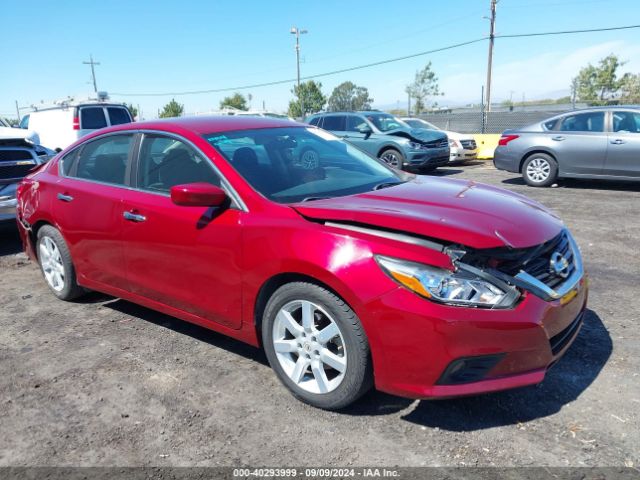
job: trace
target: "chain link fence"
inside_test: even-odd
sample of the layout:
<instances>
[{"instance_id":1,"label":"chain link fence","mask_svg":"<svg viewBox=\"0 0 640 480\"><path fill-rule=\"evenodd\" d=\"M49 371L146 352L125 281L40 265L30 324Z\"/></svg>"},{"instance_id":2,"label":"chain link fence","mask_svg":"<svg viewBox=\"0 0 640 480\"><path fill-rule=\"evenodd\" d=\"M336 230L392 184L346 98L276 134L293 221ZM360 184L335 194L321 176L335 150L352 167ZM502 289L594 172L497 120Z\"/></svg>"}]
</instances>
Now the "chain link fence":
<instances>
[{"instance_id":1,"label":"chain link fence","mask_svg":"<svg viewBox=\"0 0 640 480\"><path fill-rule=\"evenodd\" d=\"M513 110L503 109L484 112L482 110L452 111L433 113L423 113L417 116L429 122L442 129L462 133L501 133L505 130L527 126L581 106L568 105L540 106L536 108L529 107L520 109L516 106Z\"/></svg>"}]
</instances>

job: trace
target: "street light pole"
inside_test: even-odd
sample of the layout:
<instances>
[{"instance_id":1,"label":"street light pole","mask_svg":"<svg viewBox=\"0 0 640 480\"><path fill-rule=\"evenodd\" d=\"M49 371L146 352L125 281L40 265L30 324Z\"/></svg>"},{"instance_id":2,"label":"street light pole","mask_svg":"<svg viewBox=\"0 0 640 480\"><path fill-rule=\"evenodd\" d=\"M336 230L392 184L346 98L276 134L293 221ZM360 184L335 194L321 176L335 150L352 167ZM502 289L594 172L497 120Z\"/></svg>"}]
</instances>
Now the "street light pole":
<instances>
[{"instance_id":1,"label":"street light pole","mask_svg":"<svg viewBox=\"0 0 640 480\"><path fill-rule=\"evenodd\" d=\"M296 43L295 48L296 54L297 76L297 88L298 98L300 103L303 120L306 112L305 111L303 98L300 91L300 42L299 44L300 35L308 33L307 29L300 29L294 25L290 30L290 33L296 35Z\"/></svg>"}]
</instances>

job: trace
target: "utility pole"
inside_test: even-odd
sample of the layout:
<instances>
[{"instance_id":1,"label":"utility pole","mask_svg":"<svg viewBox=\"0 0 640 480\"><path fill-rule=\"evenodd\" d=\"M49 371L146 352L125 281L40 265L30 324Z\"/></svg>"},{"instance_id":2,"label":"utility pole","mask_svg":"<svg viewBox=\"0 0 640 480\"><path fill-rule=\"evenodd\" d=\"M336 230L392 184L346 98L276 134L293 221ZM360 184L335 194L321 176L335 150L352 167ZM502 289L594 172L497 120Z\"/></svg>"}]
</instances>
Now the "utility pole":
<instances>
[{"instance_id":1,"label":"utility pole","mask_svg":"<svg viewBox=\"0 0 640 480\"><path fill-rule=\"evenodd\" d=\"M301 94L300 89L300 42L299 44L300 35L308 33L307 29L300 29L294 25L290 30L290 33L296 35L296 42L295 49L296 53L297 75L297 90L301 108L302 118L304 119L305 115L305 111L304 100Z\"/></svg>"},{"instance_id":2,"label":"utility pole","mask_svg":"<svg viewBox=\"0 0 640 480\"><path fill-rule=\"evenodd\" d=\"M16 99L15 102L16 110L18 122L22 121L21 120L20 112L18 102Z\"/></svg>"},{"instance_id":3,"label":"utility pole","mask_svg":"<svg viewBox=\"0 0 640 480\"><path fill-rule=\"evenodd\" d=\"M497 0L491 0L491 4L490 6L491 10L490 25L489 41L488 60L487 74L486 89L486 110L487 112L491 111L491 90L492 70L493 50L495 35L495 30L496 8Z\"/></svg>"},{"instance_id":4,"label":"utility pole","mask_svg":"<svg viewBox=\"0 0 640 480\"><path fill-rule=\"evenodd\" d=\"M83 61L83 64L86 64L91 66L92 79L94 88L94 92L96 93L98 92L96 80L94 65L100 65L100 63L98 62L94 62L91 54L90 56L90 61Z\"/></svg>"}]
</instances>

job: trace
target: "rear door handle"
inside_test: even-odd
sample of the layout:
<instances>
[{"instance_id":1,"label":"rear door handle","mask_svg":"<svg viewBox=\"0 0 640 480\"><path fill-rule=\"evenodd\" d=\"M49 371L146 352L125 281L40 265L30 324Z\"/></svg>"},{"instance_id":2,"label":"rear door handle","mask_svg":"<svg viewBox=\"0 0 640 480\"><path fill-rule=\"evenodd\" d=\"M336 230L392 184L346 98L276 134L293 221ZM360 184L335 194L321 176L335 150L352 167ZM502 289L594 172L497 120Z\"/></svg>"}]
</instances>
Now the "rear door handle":
<instances>
[{"instance_id":1,"label":"rear door handle","mask_svg":"<svg viewBox=\"0 0 640 480\"><path fill-rule=\"evenodd\" d=\"M615 139L610 141L611 144L620 145L626 143L624 140L620 139Z\"/></svg>"},{"instance_id":2,"label":"rear door handle","mask_svg":"<svg viewBox=\"0 0 640 480\"><path fill-rule=\"evenodd\" d=\"M73 197L69 195L61 193L58 193L57 195L57 199L66 202L71 202L73 199Z\"/></svg>"},{"instance_id":3,"label":"rear door handle","mask_svg":"<svg viewBox=\"0 0 640 480\"><path fill-rule=\"evenodd\" d=\"M135 222L142 222L146 221L146 217L144 215L136 214L132 212L128 211L124 211L126 212L123 212L123 217L127 220Z\"/></svg>"},{"instance_id":4,"label":"rear door handle","mask_svg":"<svg viewBox=\"0 0 640 480\"><path fill-rule=\"evenodd\" d=\"M562 141L566 139L566 137L562 136L556 136L552 137L552 140L557 141Z\"/></svg>"}]
</instances>

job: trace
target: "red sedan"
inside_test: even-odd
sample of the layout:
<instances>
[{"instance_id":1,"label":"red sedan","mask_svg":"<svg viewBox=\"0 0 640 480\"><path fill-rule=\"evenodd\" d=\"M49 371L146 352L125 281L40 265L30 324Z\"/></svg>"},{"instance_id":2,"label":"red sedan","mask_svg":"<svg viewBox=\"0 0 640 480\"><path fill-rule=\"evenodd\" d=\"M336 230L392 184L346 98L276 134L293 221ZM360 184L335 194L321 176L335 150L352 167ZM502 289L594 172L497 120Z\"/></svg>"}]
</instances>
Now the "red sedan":
<instances>
[{"instance_id":1,"label":"red sedan","mask_svg":"<svg viewBox=\"0 0 640 480\"><path fill-rule=\"evenodd\" d=\"M579 250L569 231L553 213L528 198L474 182L418 176L395 171L321 129L285 121L243 117L195 117L129 124L103 129L83 138L27 177L19 187L17 213L19 228L28 256L39 263L48 287L61 300L71 300L91 289L126 299L264 348L275 373L296 397L321 408L338 409L353 402L371 387L407 397L424 398L474 394L538 383L574 340L580 328L587 300L587 287Z\"/></svg>"}]
</instances>

